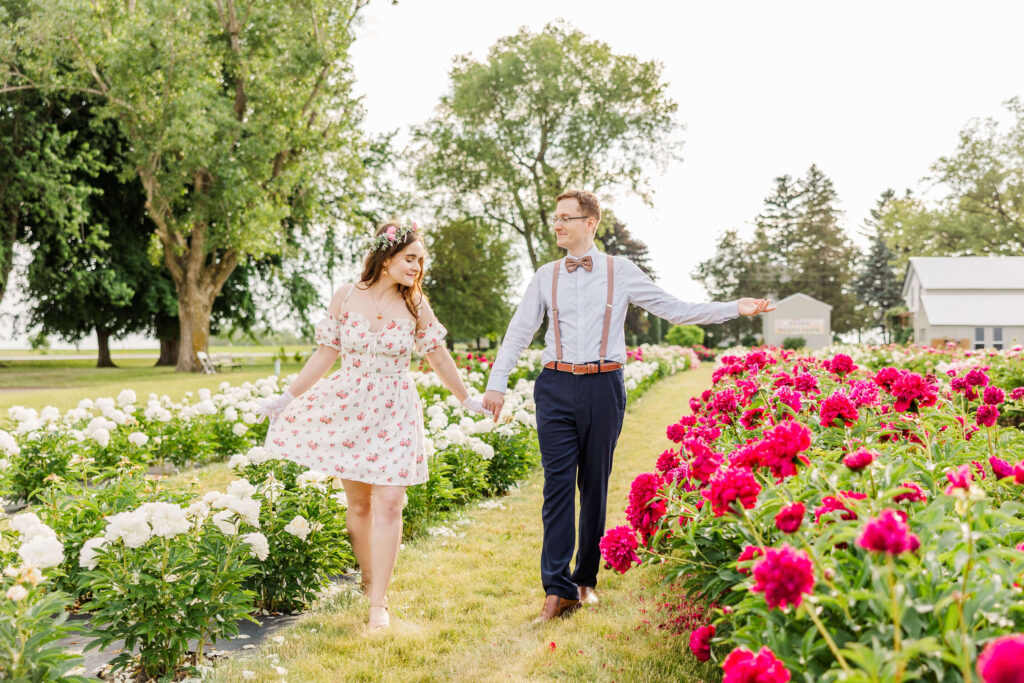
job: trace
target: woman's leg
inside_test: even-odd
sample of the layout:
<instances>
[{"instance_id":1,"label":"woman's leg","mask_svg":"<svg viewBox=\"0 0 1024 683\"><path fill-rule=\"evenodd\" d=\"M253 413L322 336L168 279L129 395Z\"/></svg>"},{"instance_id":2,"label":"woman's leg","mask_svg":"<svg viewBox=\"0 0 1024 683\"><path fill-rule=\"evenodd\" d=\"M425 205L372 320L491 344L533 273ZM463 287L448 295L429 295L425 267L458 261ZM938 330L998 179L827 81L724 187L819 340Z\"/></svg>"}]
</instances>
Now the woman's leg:
<instances>
[{"instance_id":1,"label":"woman's leg","mask_svg":"<svg viewBox=\"0 0 1024 683\"><path fill-rule=\"evenodd\" d=\"M371 608L371 626L387 626L386 595L396 560L402 532L402 513L405 495L405 487L397 486L374 486L372 496L373 517L372 540L370 546L370 562L374 579L370 588L369 597Z\"/></svg>"},{"instance_id":2,"label":"woman's leg","mask_svg":"<svg viewBox=\"0 0 1024 683\"><path fill-rule=\"evenodd\" d=\"M342 479L347 501L346 522L352 548L357 562L361 571L361 580L364 586L368 586L372 581L371 536L373 523L372 498L373 485L355 481Z\"/></svg>"}]
</instances>

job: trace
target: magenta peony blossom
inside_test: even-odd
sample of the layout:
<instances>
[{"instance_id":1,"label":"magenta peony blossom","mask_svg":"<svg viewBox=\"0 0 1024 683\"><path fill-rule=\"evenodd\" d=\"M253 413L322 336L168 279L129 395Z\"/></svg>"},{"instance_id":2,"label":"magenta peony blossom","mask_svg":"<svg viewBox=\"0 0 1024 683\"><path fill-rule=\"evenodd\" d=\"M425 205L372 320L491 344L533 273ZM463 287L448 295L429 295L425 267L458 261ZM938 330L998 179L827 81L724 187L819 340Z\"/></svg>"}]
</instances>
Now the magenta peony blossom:
<instances>
[{"instance_id":1,"label":"magenta peony blossom","mask_svg":"<svg viewBox=\"0 0 1024 683\"><path fill-rule=\"evenodd\" d=\"M690 634L689 644L691 651L698 661L704 662L710 660L710 641L715 636L715 625L708 625L703 627L696 629Z\"/></svg>"},{"instance_id":2,"label":"magenta peony blossom","mask_svg":"<svg viewBox=\"0 0 1024 683\"><path fill-rule=\"evenodd\" d=\"M721 516L732 511L732 503L737 502L748 510L755 507L761 487L749 469L731 467L715 472L708 483L708 488L702 491L702 495L711 502L715 517Z\"/></svg>"},{"instance_id":3,"label":"magenta peony blossom","mask_svg":"<svg viewBox=\"0 0 1024 683\"><path fill-rule=\"evenodd\" d=\"M978 407L976 414L976 423L980 426L992 427L995 424L1000 414L998 409L993 405L985 404Z\"/></svg>"},{"instance_id":4,"label":"magenta peony blossom","mask_svg":"<svg viewBox=\"0 0 1024 683\"><path fill-rule=\"evenodd\" d=\"M1003 389L995 386L988 386L984 389L983 396L983 402L988 405L996 406L1004 402L1005 398L1005 393Z\"/></svg>"},{"instance_id":5,"label":"magenta peony blossom","mask_svg":"<svg viewBox=\"0 0 1024 683\"><path fill-rule=\"evenodd\" d=\"M842 376L847 374L858 368L853 362L851 357L845 354L836 354L828 364L827 369L833 373Z\"/></svg>"},{"instance_id":6,"label":"magenta peony blossom","mask_svg":"<svg viewBox=\"0 0 1024 683\"><path fill-rule=\"evenodd\" d=\"M1013 471L1016 484L1024 484L1024 461L1016 464Z\"/></svg>"},{"instance_id":7,"label":"magenta peony blossom","mask_svg":"<svg viewBox=\"0 0 1024 683\"><path fill-rule=\"evenodd\" d=\"M632 529L626 526L618 526L607 531L599 544L601 554L609 567L620 573L624 573L634 564L640 564L640 559L636 552L638 545L636 534Z\"/></svg>"},{"instance_id":8,"label":"magenta peony blossom","mask_svg":"<svg viewBox=\"0 0 1024 683\"><path fill-rule=\"evenodd\" d=\"M673 449L667 449L658 458L655 469L660 473L664 474L671 470L678 468L680 464L679 454Z\"/></svg>"},{"instance_id":9,"label":"magenta peony blossom","mask_svg":"<svg viewBox=\"0 0 1024 683\"><path fill-rule=\"evenodd\" d=\"M758 461L761 466L769 468L779 480L797 474L796 466L798 462L808 463L806 457L799 455L811 447L812 431L802 424L794 420L784 422L765 432L764 439L758 444L757 451Z\"/></svg>"},{"instance_id":10,"label":"magenta peony blossom","mask_svg":"<svg viewBox=\"0 0 1024 683\"><path fill-rule=\"evenodd\" d=\"M741 426L748 430L753 430L760 426L764 416L765 410L764 408L752 408L745 411L741 414L740 421Z\"/></svg>"},{"instance_id":11,"label":"magenta peony blossom","mask_svg":"<svg viewBox=\"0 0 1024 683\"><path fill-rule=\"evenodd\" d=\"M846 394L841 392L837 392L822 401L819 414L822 426L827 427L831 427L835 426L835 420L839 418L844 426L850 426L859 419L859 413L857 409Z\"/></svg>"},{"instance_id":12,"label":"magenta peony blossom","mask_svg":"<svg viewBox=\"0 0 1024 683\"><path fill-rule=\"evenodd\" d=\"M799 413L802 407L802 398L800 393L788 387L783 387L774 393L775 399L780 403L786 405L791 408L794 413Z\"/></svg>"},{"instance_id":13,"label":"magenta peony blossom","mask_svg":"<svg viewBox=\"0 0 1024 683\"><path fill-rule=\"evenodd\" d=\"M1024 386L1013 388L1010 394L1010 398L1015 401L1024 400Z\"/></svg>"},{"instance_id":14,"label":"magenta peony blossom","mask_svg":"<svg viewBox=\"0 0 1024 683\"><path fill-rule=\"evenodd\" d=\"M737 560L736 559L737 564L748 563L755 559L763 556L764 552L762 548L756 546L746 545ZM751 570L749 565L739 566L736 569L742 574L749 575Z\"/></svg>"},{"instance_id":15,"label":"magenta peony blossom","mask_svg":"<svg viewBox=\"0 0 1024 683\"><path fill-rule=\"evenodd\" d=\"M657 531L660 519L664 516L667 508L667 502L658 494L665 481L658 473L642 473L636 477L631 486L626 512L627 520L634 529L640 532L646 540Z\"/></svg>"},{"instance_id":16,"label":"magenta peony blossom","mask_svg":"<svg viewBox=\"0 0 1024 683\"><path fill-rule=\"evenodd\" d=\"M893 498L894 502L927 502L927 495L921 486L913 482L904 482L900 485L909 491L898 494Z\"/></svg>"},{"instance_id":17,"label":"magenta peony blossom","mask_svg":"<svg viewBox=\"0 0 1024 683\"><path fill-rule=\"evenodd\" d=\"M813 565L810 559L804 551L794 549L786 543L780 548L766 548L764 557L755 563L752 568L755 585L750 589L754 592L763 592L769 608L784 608L788 605L800 606L804 593L811 594L814 584Z\"/></svg>"},{"instance_id":18,"label":"magenta peony blossom","mask_svg":"<svg viewBox=\"0 0 1024 683\"><path fill-rule=\"evenodd\" d=\"M806 395L810 394L815 395L821 392L818 387L818 378L809 373L804 373L795 376L793 382L794 388L801 393Z\"/></svg>"},{"instance_id":19,"label":"magenta peony blossom","mask_svg":"<svg viewBox=\"0 0 1024 683\"><path fill-rule=\"evenodd\" d=\"M968 372L965 376L965 380L968 385L974 387L983 387L988 385L990 380L983 370L976 368Z\"/></svg>"},{"instance_id":20,"label":"magenta peony blossom","mask_svg":"<svg viewBox=\"0 0 1024 683\"><path fill-rule=\"evenodd\" d=\"M973 480L969 465L963 465L946 472L946 478L950 483L945 490L945 495L952 495L956 489L961 489L967 492L970 488Z\"/></svg>"},{"instance_id":21,"label":"magenta peony blossom","mask_svg":"<svg viewBox=\"0 0 1024 683\"><path fill-rule=\"evenodd\" d=\"M858 408L878 404L878 387L875 383L865 380L858 380L851 383L850 397L854 404Z\"/></svg>"},{"instance_id":22,"label":"magenta peony blossom","mask_svg":"<svg viewBox=\"0 0 1024 683\"><path fill-rule=\"evenodd\" d=\"M988 643L978 658L976 667L979 676L984 683L1021 683L1024 679L1024 672L1021 668L1021 662L1024 658L1024 634L1014 634L998 638Z\"/></svg>"},{"instance_id":23,"label":"magenta peony blossom","mask_svg":"<svg viewBox=\"0 0 1024 683\"><path fill-rule=\"evenodd\" d=\"M822 498L822 505L815 509L814 514L816 523L821 523L821 517L826 514L836 511L843 511L839 519L849 521L857 519L857 515L843 504L845 500L857 500L866 498L866 494L850 491L841 491L839 497L826 496Z\"/></svg>"},{"instance_id":24,"label":"magenta peony blossom","mask_svg":"<svg viewBox=\"0 0 1024 683\"><path fill-rule=\"evenodd\" d=\"M775 517L775 523L778 529L787 534L795 533L799 529L803 522L806 511L805 505L801 502L795 502L783 507Z\"/></svg>"},{"instance_id":25,"label":"magenta peony blossom","mask_svg":"<svg viewBox=\"0 0 1024 683\"><path fill-rule=\"evenodd\" d=\"M1013 476L1013 466L1001 459L991 456L989 459L989 463L996 479L1001 479Z\"/></svg>"},{"instance_id":26,"label":"magenta peony blossom","mask_svg":"<svg viewBox=\"0 0 1024 683\"><path fill-rule=\"evenodd\" d=\"M896 555L914 550L919 547L920 543L916 535L912 534L906 521L906 515L891 509L886 509L876 518L871 518L866 521L862 533L857 542L859 546L873 552L880 552L892 555Z\"/></svg>"},{"instance_id":27,"label":"magenta peony blossom","mask_svg":"<svg viewBox=\"0 0 1024 683\"><path fill-rule=\"evenodd\" d=\"M843 458L843 463L850 469L854 471L860 471L869 465L881 455L877 452L862 447L854 452L849 454Z\"/></svg>"},{"instance_id":28,"label":"magenta peony blossom","mask_svg":"<svg viewBox=\"0 0 1024 683\"><path fill-rule=\"evenodd\" d=\"M752 652L743 647L736 647L723 662L723 683L787 683L790 679L790 673L769 648L763 646L756 655Z\"/></svg>"},{"instance_id":29,"label":"magenta peony blossom","mask_svg":"<svg viewBox=\"0 0 1024 683\"><path fill-rule=\"evenodd\" d=\"M938 387L919 374L908 371L904 371L891 388L892 395L897 399L894 407L897 412L917 412L920 407L927 407L935 404L938 396Z\"/></svg>"},{"instance_id":30,"label":"magenta peony blossom","mask_svg":"<svg viewBox=\"0 0 1024 683\"><path fill-rule=\"evenodd\" d=\"M873 381L879 386L891 393L893 387L905 371L892 367L886 367L879 370L874 376Z\"/></svg>"}]
</instances>

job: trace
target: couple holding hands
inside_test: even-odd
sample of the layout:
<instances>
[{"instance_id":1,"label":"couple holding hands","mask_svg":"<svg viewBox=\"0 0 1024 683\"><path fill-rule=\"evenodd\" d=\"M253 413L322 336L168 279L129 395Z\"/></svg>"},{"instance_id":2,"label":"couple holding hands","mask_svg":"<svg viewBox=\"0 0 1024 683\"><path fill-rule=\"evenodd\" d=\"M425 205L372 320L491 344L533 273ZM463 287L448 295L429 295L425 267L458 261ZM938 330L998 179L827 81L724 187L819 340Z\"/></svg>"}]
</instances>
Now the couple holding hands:
<instances>
[{"instance_id":1,"label":"couple holding hands","mask_svg":"<svg viewBox=\"0 0 1024 683\"><path fill-rule=\"evenodd\" d=\"M347 526L370 606L368 625L375 630L389 626L387 591L400 546L405 487L427 481L422 406L408 371L412 350L423 354L446 388L469 410L499 417L509 375L547 314L543 369L534 386L538 436L544 473L543 540L540 566L545 598L537 623L570 614L582 604L595 604L600 540L604 533L608 480L627 401L622 369L626 359L624 323L629 303L677 324L724 322L740 315L756 315L773 309L768 300L745 298L726 303L690 304L665 292L628 259L599 253L593 240L602 215L598 199L587 191L571 190L558 195L552 224L558 246L568 251L565 257L537 269L506 332L481 401L470 396L444 343L446 332L421 291L425 252L421 233L415 222L382 224L371 241L359 282L339 287L316 329L317 349L283 395L260 408L271 421L265 446L285 459L341 479L348 500ZM577 546L575 491L580 490ZM324 378L341 353L341 369Z\"/></svg>"}]
</instances>

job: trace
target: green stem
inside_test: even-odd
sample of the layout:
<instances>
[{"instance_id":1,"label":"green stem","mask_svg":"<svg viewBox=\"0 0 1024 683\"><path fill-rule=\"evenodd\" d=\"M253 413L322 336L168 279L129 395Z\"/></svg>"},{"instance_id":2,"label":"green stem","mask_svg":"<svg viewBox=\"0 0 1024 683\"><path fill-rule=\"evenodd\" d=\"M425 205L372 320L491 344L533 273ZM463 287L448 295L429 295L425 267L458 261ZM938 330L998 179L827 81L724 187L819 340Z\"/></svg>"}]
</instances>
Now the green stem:
<instances>
[{"instance_id":1,"label":"green stem","mask_svg":"<svg viewBox=\"0 0 1024 683\"><path fill-rule=\"evenodd\" d=\"M902 612L896 592L895 573L894 561L892 555L887 555L886 568L887 566L887 578L890 596L891 606L891 613L894 631L893 638L893 645L895 653L900 654L902 649L901 628L901 620ZM901 681L904 669L904 663L901 656L895 676L896 683Z\"/></svg>"},{"instance_id":2,"label":"green stem","mask_svg":"<svg viewBox=\"0 0 1024 683\"><path fill-rule=\"evenodd\" d=\"M852 672L834 641L818 617L815 613L813 608L810 604L805 602L804 605L806 612L822 635L833 654L846 674L851 676Z\"/></svg>"},{"instance_id":3,"label":"green stem","mask_svg":"<svg viewBox=\"0 0 1024 683\"><path fill-rule=\"evenodd\" d=\"M972 683L971 663L969 652L970 643L963 611L963 606L968 596L968 577L973 565L973 555L974 551L973 532L971 525L971 515L972 505L968 504L966 515L966 523L968 538L968 559L964 567L960 598L957 602L958 616L960 628L962 656L961 668L965 683Z\"/></svg>"},{"instance_id":4,"label":"green stem","mask_svg":"<svg viewBox=\"0 0 1024 683\"><path fill-rule=\"evenodd\" d=\"M759 546L764 548L765 544L762 538L756 529L748 515L747 511L741 504L739 508L751 531Z\"/></svg>"}]
</instances>

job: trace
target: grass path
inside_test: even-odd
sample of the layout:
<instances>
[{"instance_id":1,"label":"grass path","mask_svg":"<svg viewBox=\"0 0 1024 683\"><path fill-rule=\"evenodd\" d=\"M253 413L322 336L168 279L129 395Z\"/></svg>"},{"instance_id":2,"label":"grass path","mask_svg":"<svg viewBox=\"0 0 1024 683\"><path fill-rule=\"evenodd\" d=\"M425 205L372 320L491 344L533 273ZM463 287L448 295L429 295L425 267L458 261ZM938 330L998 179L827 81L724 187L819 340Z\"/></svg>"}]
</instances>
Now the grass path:
<instances>
[{"instance_id":1,"label":"grass path","mask_svg":"<svg viewBox=\"0 0 1024 683\"><path fill-rule=\"evenodd\" d=\"M540 517L542 474L536 473L515 492L499 501L502 507L471 508L454 528L457 537L438 536L407 545L401 553L390 593L392 629L370 634L365 627L366 599L347 592L313 612L286 633L283 643L263 645L254 657L229 662L217 668L214 681L241 681L243 670L253 671L259 681L669 681L716 680L717 674L691 657L685 638L657 628L671 617L657 606L667 590L656 571L646 567L621 576L603 568L599 576L600 606L583 608L574 617L540 626L531 625L545 597L539 582L539 558L542 528ZM663 429L686 410L687 399L708 386L712 366L661 381L629 407L618 446L609 495L608 526L622 524L629 487L636 474L652 469L658 454L668 446Z\"/></svg>"}]
</instances>

